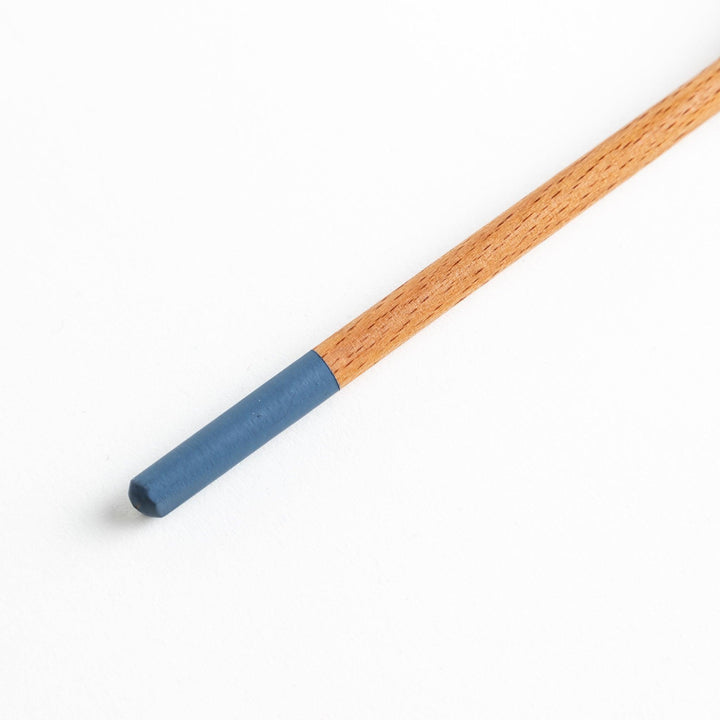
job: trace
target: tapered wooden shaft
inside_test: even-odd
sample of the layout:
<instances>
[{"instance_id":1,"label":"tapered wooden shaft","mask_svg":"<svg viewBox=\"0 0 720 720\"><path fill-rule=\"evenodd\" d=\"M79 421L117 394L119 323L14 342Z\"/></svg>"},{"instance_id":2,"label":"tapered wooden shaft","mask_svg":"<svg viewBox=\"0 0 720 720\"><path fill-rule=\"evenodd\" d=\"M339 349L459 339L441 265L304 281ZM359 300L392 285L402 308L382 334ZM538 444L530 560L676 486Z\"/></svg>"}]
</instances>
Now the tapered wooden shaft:
<instances>
[{"instance_id":1,"label":"tapered wooden shaft","mask_svg":"<svg viewBox=\"0 0 720 720\"><path fill-rule=\"evenodd\" d=\"M702 73L463 242L334 335L311 351L136 476L130 483L129 496L134 506L146 515L162 517L306 414L440 315L670 147L674 143L720 110L720 59Z\"/></svg>"},{"instance_id":2,"label":"tapered wooden shaft","mask_svg":"<svg viewBox=\"0 0 720 720\"><path fill-rule=\"evenodd\" d=\"M516 204L315 348L333 373L340 386L344 386L427 325L646 165L691 131L720 110L720 59L690 81Z\"/></svg>"}]
</instances>

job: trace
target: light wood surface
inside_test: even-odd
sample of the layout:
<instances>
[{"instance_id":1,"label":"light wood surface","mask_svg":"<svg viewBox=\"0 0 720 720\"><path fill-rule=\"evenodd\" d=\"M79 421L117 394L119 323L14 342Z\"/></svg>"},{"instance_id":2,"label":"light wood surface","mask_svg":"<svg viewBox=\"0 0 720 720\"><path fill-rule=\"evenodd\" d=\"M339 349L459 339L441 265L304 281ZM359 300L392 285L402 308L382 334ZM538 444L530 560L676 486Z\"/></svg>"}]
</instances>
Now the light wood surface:
<instances>
[{"instance_id":1,"label":"light wood surface","mask_svg":"<svg viewBox=\"0 0 720 720\"><path fill-rule=\"evenodd\" d=\"M463 299L521 256L661 154L679 140L720 110L720 59L686 84L609 138L412 278L392 293L315 348L331 369L341 387L347 384L413 335Z\"/></svg>"}]
</instances>

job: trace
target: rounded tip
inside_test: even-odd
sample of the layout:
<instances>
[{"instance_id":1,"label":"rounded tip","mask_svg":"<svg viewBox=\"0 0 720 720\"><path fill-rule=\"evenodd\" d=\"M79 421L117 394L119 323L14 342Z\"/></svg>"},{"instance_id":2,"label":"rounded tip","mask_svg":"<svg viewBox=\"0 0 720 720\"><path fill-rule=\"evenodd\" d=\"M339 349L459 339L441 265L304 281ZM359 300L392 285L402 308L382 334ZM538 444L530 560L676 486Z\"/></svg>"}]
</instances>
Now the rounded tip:
<instances>
[{"instance_id":1,"label":"rounded tip","mask_svg":"<svg viewBox=\"0 0 720 720\"><path fill-rule=\"evenodd\" d=\"M128 495L132 504L138 511L147 516L154 517L160 517L161 515L155 502L149 497L147 489L134 479L130 483Z\"/></svg>"}]
</instances>

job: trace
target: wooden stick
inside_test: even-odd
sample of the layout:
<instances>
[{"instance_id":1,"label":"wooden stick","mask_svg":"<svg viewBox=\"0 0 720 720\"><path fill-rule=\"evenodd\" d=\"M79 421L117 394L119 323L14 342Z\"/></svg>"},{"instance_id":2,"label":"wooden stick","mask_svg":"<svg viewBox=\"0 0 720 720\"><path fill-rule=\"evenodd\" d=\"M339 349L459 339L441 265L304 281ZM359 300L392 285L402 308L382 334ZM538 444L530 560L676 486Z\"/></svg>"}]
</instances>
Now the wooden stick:
<instances>
[{"instance_id":1,"label":"wooden stick","mask_svg":"<svg viewBox=\"0 0 720 720\"><path fill-rule=\"evenodd\" d=\"M332 371L342 388L420 330L456 304L661 154L684 136L720 110L720 59L692 80L602 143L443 256L315 348Z\"/></svg>"},{"instance_id":2,"label":"wooden stick","mask_svg":"<svg viewBox=\"0 0 720 720\"><path fill-rule=\"evenodd\" d=\"M163 516L296 421L536 245L661 154L688 133L720 110L720 60L488 224L285 370L134 478L128 491L133 505L146 515Z\"/></svg>"}]
</instances>

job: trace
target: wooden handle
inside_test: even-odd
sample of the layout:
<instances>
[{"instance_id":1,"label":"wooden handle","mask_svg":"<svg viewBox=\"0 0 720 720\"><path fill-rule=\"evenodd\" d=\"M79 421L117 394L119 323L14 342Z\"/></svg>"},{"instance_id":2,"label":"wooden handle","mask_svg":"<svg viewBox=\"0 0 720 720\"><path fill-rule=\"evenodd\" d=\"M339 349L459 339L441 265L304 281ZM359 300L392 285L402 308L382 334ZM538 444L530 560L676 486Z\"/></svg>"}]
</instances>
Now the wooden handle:
<instances>
[{"instance_id":1,"label":"wooden handle","mask_svg":"<svg viewBox=\"0 0 720 720\"><path fill-rule=\"evenodd\" d=\"M690 81L492 221L315 348L331 370L341 387L350 382L416 333L631 176L720 110L720 59Z\"/></svg>"}]
</instances>

